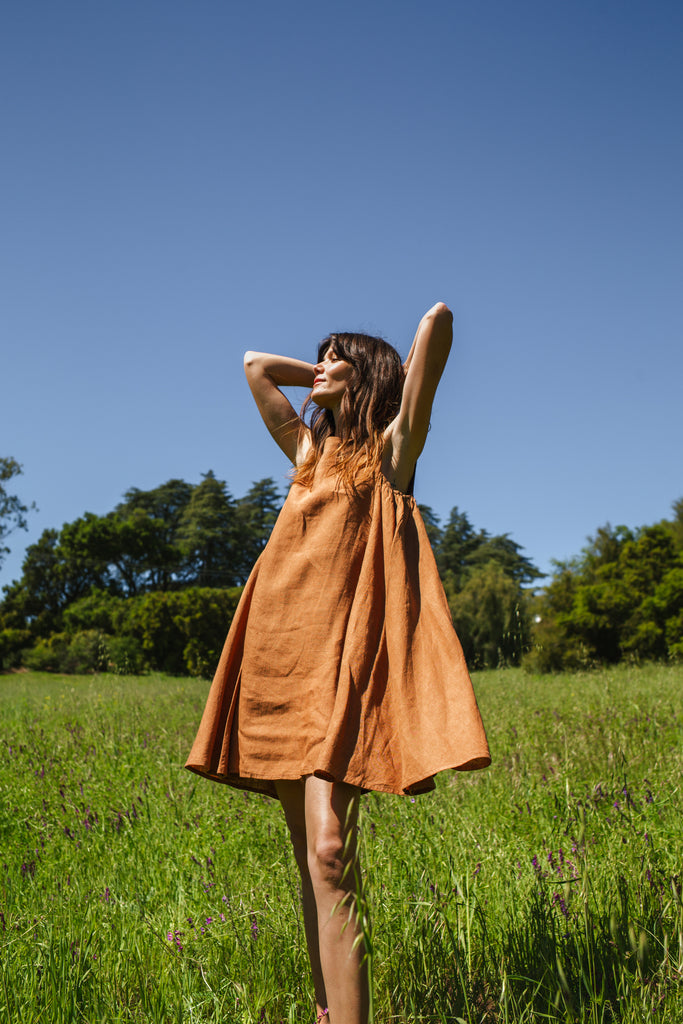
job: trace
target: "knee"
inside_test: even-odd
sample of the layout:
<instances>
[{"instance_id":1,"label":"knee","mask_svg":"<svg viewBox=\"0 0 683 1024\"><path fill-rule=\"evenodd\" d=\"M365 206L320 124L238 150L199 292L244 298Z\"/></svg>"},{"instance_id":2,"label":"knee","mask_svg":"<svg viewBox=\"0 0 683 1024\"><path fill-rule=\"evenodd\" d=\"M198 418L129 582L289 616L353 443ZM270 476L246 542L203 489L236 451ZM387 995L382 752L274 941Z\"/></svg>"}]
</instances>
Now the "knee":
<instances>
[{"instance_id":1,"label":"knee","mask_svg":"<svg viewBox=\"0 0 683 1024\"><path fill-rule=\"evenodd\" d=\"M351 860L351 854L348 848L351 844L345 844L342 836L335 832L324 832L315 837L308 847L308 866L312 879L316 882L332 888L348 890L354 887L354 881Z\"/></svg>"}]
</instances>

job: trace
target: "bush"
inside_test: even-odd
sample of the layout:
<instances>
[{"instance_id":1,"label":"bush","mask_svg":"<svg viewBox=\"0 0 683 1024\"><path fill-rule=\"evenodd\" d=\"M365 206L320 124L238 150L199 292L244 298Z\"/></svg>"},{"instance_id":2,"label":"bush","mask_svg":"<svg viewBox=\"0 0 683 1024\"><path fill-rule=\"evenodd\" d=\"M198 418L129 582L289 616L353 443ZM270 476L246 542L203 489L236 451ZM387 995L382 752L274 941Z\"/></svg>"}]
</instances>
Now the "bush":
<instances>
[{"instance_id":1,"label":"bush","mask_svg":"<svg viewBox=\"0 0 683 1024\"><path fill-rule=\"evenodd\" d=\"M63 672L78 674L94 673L107 667L108 658L107 637L100 631L92 629L77 633L70 641L60 668Z\"/></svg>"},{"instance_id":2,"label":"bush","mask_svg":"<svg viewBox=\"0 0 683 1024\"><path fill-rule=\"evenodd\" d=\"M46 640L39 640L33 648L23 651L22 662L24 666L35 671L60 672L79 674L93 673L106 668L108 661L108 644L111 639L98 630L84 630L72 637L64 633L54 634Z\"/></svg>"},{"instance_id":3,"label":"bush","mask_svg":"<svg viewBox=\"0 0 683 1024\"><path fill-rule=\"evenodd\" d=\"M62 671L69 645L70 639L65 633L54 634L47 639L39 640L33 648L24 651L22 655L22 664L26 667L35 671L57 672Z\"/></svg>"},{"instance_id":4,"label":"bush","mask_svg":"<svg viewBox=\"0 0 683 1024\"><path fill-rule=\"evenodd\" d=\"M146 665L153 669L176 675L206 676L212 673L218 661L224 640L243 589L238 587L229 589L209 588L191 588L180 591L156 591L125 601L125 607L117 612L119 627L117 638L121 643L125 638L130 645L125 649L132 664ZM114 656L114 649L110 647L112 659L116 664L118 655Z\"/></svg>"},{"instance_id":5,"label":"bush","mask_svg":"<svg viewBox=\"0 0 683 1024\"><path fill-rule=\"evenodd\" d=\"M67 626L81 625L87 628L55 634L22 653L23 664L32 670L74 673L88 673L106 669L121 674L135 674L149 668L175 675L209 676L217 664L225 637L243 589L238 588L193 588L181 591L155 591L134 598L122 599L96 591L67 609L64 616ZM24 647L30 635L26 630L22 634L19 644Z\"/></svg>"},{"instance_id":6,"label":"bush","mask_svg":"<svg viewBox=\"0 0 683 1024\"><path fill-rule=\"evenodd\" d=\"M19 629L12 628L0 630L0 670L5 670L18 667L21 663L22 651L30 641L31 637L30 631L26 629Z\"/></svg>"},{"instance_id":7,"label":"bush","mask_svg":"<svg viewBox=\"0 0 683 1024\"><path fill-rule=\"evenodd\" d=\"M217 665L227 632L242 592L242 588L233 588L226 590L203 588L181 592L176 595L174 623L186 641L183 651L183 659L185 670L194 676L210 676Z\"/></svg>"},{"instance_id":8,"label":"bush","mask_svg":"<svg viewBox=\"0 0 683 1024\"><path fill-rule=\"evenodd\" d=\"M64 610L63 617L65 631L70 634L93 629L113 636L119 632L121 621L125 616L125 612L128 601L124 598L118 597L101 590L94 589L90 594L75 601Z\"/></svg>"},{"instance_id":9,"label":"bush","mask_svg":"<svg viewBox=\"0 0 683 1024\"><path fill-rule=\"evenodd\" d=\"M109 671L119 675L131 675L143 673L145 666L144 656L140 642L133 636L126 635L107 638L107 667Z\"/></svg>"}]
</instances>

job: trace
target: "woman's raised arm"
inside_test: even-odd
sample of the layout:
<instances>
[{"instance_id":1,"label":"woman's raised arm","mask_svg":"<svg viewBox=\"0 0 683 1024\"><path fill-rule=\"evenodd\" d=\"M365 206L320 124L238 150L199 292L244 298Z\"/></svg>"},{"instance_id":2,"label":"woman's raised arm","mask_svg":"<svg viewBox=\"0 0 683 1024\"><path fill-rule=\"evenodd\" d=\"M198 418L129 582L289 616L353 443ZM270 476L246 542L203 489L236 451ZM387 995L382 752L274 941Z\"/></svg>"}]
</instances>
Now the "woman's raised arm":
<instances>
[{"instance_id":1,"label":"woman's raised arm","mask_svg":"<svg viewBox=\"0 0 683 1024\"><path fill-rule=\"evenodd\" d=\"M264 353L247 351L244 356L245 373L252 393L265 424L275 441L293 464L297 465L302 422L289 401L281 391L279 386L294 386L312 388L315 373L313 365L297 359Z\"/></svg>"},{"instance_id":2,"label":"woman's raised arm","mask_svg":"<svg viewBox=\"0 0 683 1024\"><path fill-rule=\"evenodd\" d=\"M421 319L409 354L404 365L406 375L400 410L396 418L386 432L385 472L395 486L405 489L412 475L417 460L424 446L426 440L435 393L447 361L452 342L452 313L444 303L438 302Z\"/></svg>"}]
</instances>

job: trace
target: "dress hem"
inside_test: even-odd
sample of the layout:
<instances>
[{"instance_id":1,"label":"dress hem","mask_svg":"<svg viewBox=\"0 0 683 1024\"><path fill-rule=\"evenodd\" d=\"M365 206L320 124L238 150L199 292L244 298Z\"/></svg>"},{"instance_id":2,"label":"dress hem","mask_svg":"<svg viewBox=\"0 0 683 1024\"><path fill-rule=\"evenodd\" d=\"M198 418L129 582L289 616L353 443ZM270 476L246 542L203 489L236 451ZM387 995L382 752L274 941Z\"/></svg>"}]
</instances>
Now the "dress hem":
<instances>
[{"instance_id":1,"label":"dress hem","mask_svg":"<svg viewBox=\"0 0 683 1024\"><path fill-rule=\"evenodd\" d=\"M435 790L434 777L444 771L469 771L482 770L491 764L490 756L481 755L455 765L449 763L433 769L420 779L401 789L369 780L362 781L338 778L323 769L316 769L296 774L280 775L277 779L263 776L241 774L212 772L199 765L186 764L184 767L189 771L211 781L228 785L235 788L258 793L277 799L275 785L276 781L298 781L311 775L332 782L342 782L360 789L361 793L377 792L400 796L415 796Z\"/></svg>"}]
</instances>

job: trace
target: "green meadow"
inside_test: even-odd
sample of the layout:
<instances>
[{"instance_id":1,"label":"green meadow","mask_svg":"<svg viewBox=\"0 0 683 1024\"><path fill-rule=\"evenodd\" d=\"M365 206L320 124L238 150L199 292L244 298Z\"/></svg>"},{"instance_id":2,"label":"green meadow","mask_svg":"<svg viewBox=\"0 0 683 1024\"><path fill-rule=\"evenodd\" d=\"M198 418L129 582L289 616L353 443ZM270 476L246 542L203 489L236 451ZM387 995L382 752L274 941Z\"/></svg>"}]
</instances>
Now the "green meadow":
<instances>
[{"instance_id":1,"label":"green meadow","mask_svg":"<svg viewBox=\"0 0 683 1024\"><path fill-rule=\"evenodd\" d=\"M436 793L415 799L369 795L363 798L361 833L369 923L365 938L374 973L375 1022L671 1022L683 1021L683 745L683 670L670 666L646 666L535 678L513 669L478 673L475 682L495 761L484 773L441 775ZM300 915L297 878L278 803L203 781L182 769L207 693L207 682L167 677L57 676L25 673L0 676L0 1021L21 1024L64 1024L106 1022L313 1024L314 1012Z\"/></svg>"}]
</instances>

